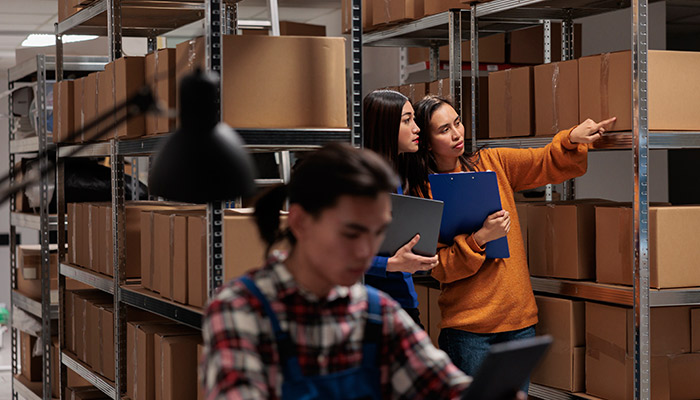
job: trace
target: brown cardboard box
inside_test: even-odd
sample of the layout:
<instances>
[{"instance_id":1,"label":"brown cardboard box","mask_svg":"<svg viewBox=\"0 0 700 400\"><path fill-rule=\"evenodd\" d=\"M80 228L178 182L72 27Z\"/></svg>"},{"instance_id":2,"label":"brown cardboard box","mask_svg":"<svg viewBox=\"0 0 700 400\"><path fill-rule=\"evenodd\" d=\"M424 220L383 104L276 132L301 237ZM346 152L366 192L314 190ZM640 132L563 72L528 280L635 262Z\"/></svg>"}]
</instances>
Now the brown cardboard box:
<instances>
[{"instance_id":1,"label":"brown cardboard box","mask_svg":"<svg viewBox=\"0 0 700 400\"><path fill-rule=\"evenodd\" d=\"M74 129L82 131L85 124L85 113L83 101L84 97L85 84L86 78L82 77L74 80L73 101L73 111ZM70 142L78 142L82 141L82 133L73 140Z\"/></svg>"},{"instance_id":2,"label":"brown cardboard box","mask_svg":"<svg viewBox=\"0 0 700 400\"><path fill-rule=\"evenodd\" d=\"M501 64L505 63L505 46L506 38L505 34L497 34L488 36L479 39L479 64ZM408 63L413 64L423 62L429 62L430 56L430 52L429 48L421 47L411 47L407 49ZM471 62L471 41L463 41L461 48L461 56L462 62ZM449 61L449 45L439 47L439 61Z\"/></svg>"},{"instance_id":3,"label":"brown cardboard box","mask_svg":"<svg viewBox=\"0 0 700 400\"><path fill-rule=\"evenodd\" d=\"M420 19L424 14L424 0L378 0L372 2L372 21L375 26L380 25L408 20Z\"/></svg>"},{"instance_id":4,"label":"brown cardboard box","mask_svg":"<svg viewBox=\"0 0 700 400\"><path fill-rule=\"evenodd\" d=\"M108 304L113 301L111 295L98 290L81 290L73 292L73 332L75 339L75 354L81 360L89 364L88 359L88 353L91 352L91 344L90 340L97 337L97 333L93 333L90 337L91 330L96 328L96 321L95 325L91 325L89 320L94 314L90 310L90 304Z\"/></svg>"},{"instance_id":5,"label":"brown cardboard box","mask_svg":"<svg viewBox=\"0 0 700 400\"><path fill-rule=\"evenodd\" d=\"M205 41L203 37L197 37L199 38L192 39L179 43L176 47L176 60L175 64L176 72L176 96L177 110L180 111L180 91L179 86L181 81L187 74L191 74L198 68L206 71L205 56Z\"/></svg>"},{"instance_id":6,"label":"brown cardboard box","mask_svg":"<svg viewBox=\"0 0 700 400\"><path fill-rule=\"evenodd\" d=\"M433 81L428 84L428 94L446 98L450 96L450 82L449 78L444 78L439 80Z\"/></svg>"},{"instance_id":7,"label":"brown cardboard box","mask_svg":"<svg viewBox=\"0 0 700 400\"><path fill-rule=\"evenodd\" d=\"M187 225L188 217L185 215L175 215L172 227L173 248L172 252L173 256L172 263L172 299L177 302L187 305L187 293L188 259L187 252L188 248L187 237L188 228Z\"/></svg>"},{"instance_id":8,"label":"brown cardboard box","mask_svg":"<svg viewBox=\"0 0 700 400\"><path fill-rule=\"evenodd\" d=\"M527 253L528 247L528 203L520 203L516 202L516 210L519 222L520 222L520 226L523 239L524 247Z\"/></svg>"},{"instance_id":9,"label":"brown cardboard box","mask_svg":"<svg viewBox=\"0 0 700 400\"><path fill-rule=\"evenodd\" d=\"M54 84L54 115L53 143L62 143L67 136L74 131L74 113L72 108L74 99L74 82L71 80L64 80Z\"/></svg>"},{"instance_id":10,"label":"brown cardboard box","mask_svg":"<svg viewBox=\"0 0 700 400\"><path fill-rule=\"evenodd\" d=\"M223 36L223 63L225 67L222 73L222 85L228 89L223 92L223 120L231 126L238 128L347 128L345 64L345 47L344 38L302 37ZM249 93L276 93L276 96L255 97ZM304 99L304 101L290 101L290 99Z\"/></svg>"},{"instance_id":11,"label":"brown cardboard box","mask_svg":"<svg viewBox=\"0 0 700 400\"><path fill-rule=\"evenodd\" d=\"M537 304L539 321L536 327L537 335L551 334L554 340L548 351L533 372L531 378L532 382L573 392L582 392L585 388L585 302L537 295L535 297Z\"/></svg>"},{"instance_id":12,"label":"brown cardboard box","mask_svg":"<svg viewBox=\"0 0 700 400\"><path fill-rule=\"evenodd\" d=\"M489 127L488 112L488 77L479 77L480 90L479 113L479 130L477 134L477 138L488 138ZM462 118L465 129L465 135L471 138L471 97L467 88L471 88L471 78L463 78L462 82L463 100ZM450 85L449 77L435 81L429 82L427 90L427 94L434 95L451 100Z\"/></svg>"},{"instance_id":13,"label":"brown cardboard box","mask_svg":"<svg viewBox=\"0 0 700 400\"><path fill-rule=\"evenodd\" d=\"M161 296L169 299L172 298L172 262L173 256L172 252L173 230L172 225L174 217L169 211L163 212L154 212L153 223L153 230L154 238L159 238L153 242L153 273L154 279L152 283L154 291L159 292Z\"/></svg>"},{"instance_id":14,"label":"brown cardboard box","mask_svg":"<svg viewBox=\"0 0 700 400\"><path fill-rule=\"evenodd\" d=\"M424 14L425 16L437 14L446 11L450 9L469 9L469 5L463 4L461 0L425 0Z\"/></svg>"},{"instance_id":15,"label":"brown cardboard box","mask_svg":"<svg viewBox=\"0 0 700 400\"><path fill-rule=\"evenodd\" d=\"M157 101L165 108L172 109L176 108L175 77L175 49L161 49L149 54L145 58L145 83L150 86ZM148 114L146 117L146 135L171 132L175 130L175 119L164 116L159 116Z\"/></svg>"},{"instance_id":16,"label":"brown cardboard box","mask_svg":"<svg viewBox=\"0 0 700 400\"><path fill-rule=\"evenodd\" d=\"M197 307L204 307L208 299L207 291L206 272L207 260L206 221L206 217L188 216L187 230L187 244L188 248L187 252L188 268L187 277L188 283L187 300L187 304Z\"/></svg>"},{"instance_id":17,"label":"brown cardboard box","mask_svg":"<svg viewBox=\"0 0 700 400\"><path fill-rule=\"evenodd\" d=\"M113 257L114 253L112 237L112 210L111 205L106 205L99 208L99 213L100 213L98 222L99 228L104 234L100 237L100 243L98 247L100 251L100 255L102 259L99 264L100 268L100 272L111 277L113 273L114 258Z\"/></svg>"},{"instance_id":18,"label":"brown cardboard box","mask_svg":"<svg viewBox=\"0 0 700 400\"><path fill-rule=\"evenodd\" d=\"M352 27L352 0L341 0L342 16L342 32L345 34L349 34ZM373 0L362 0L362 6L361 10L362 14L362 26L364 31L372 30L373 26Z\"/></svg>"},{"instance_id":19,"label":"brown cardboard box","mask_svg":"<svg viewBox=\"0 0 700 400\"><path fill-rule=\"evenodd\" d=\"M287 21L280 21L279 23L280 35L287 36L326 36L326 29L325 25L317 25L309 24Z\"/></svg>"},{"instance_id":20,"label":"brown cardboard box","mask_svg":"<svg viewBox=\"0 0 700 400\"><path fill-rule=\"evenodd\" d=\"M586 302L586 392L595 396L613 399L632 399L632 376L634 338L632 309ZM698 380L680 380L686 377L687 371L681 371L681 366L687 367L700 361L697 354L685 354L690 348L690 307L662 307L651 309L650 321L651 381L651 398L656 399L683 398L699 398L700 392ZM677 397L672 392L683 393L688 397Z\"/></svg>"},{"instance_id":21,"label":"brown cardboard box","mask_svg":"<svg viewBox=\"0 0 700 400\"><path fill-rule=\"evenodd\" d=\"M96 119L98 115L98 83L97 79L98 72L93 72L86 76L84 82L82 101L83 115L83 128ZM80 142L84 142L89 140L90 136L94 135L97 131L93 130L82 134Z\"/></svg>"},{"instance_id":22,"label":"brown cardboard box","mask_svg":"<svg viewBox=\"0 0 700 400\"><path fill-rule=\"evenodd\" d=\"M58 23L63 21L74 14L80 9L78 6L79 2L75 0L58 0Z\"/></svg>"},{"instance_id":23,"label":"brown cardboard box","mask_svg":"<svg viewBox=\"0 0 700 400\"><path fill-rule=\"evenodd\" d=\"M37 337L31 335L20 330L20 360L21 374L29 381L42 381L42 356L33 356L33 350L37 341Z\"/></svg>"},{"instance_id":24,"label":"brown cardboard box","mask_svg":"<svg viewBox=\"0 0 700 400\"><path fill-rule=\"evenodd\" d=\"M493 138L527 136L532 134L534 126L533 72L531 67L524 67L490 73L488 78L489 108L489 137Z\"/></svg>"},{"instance_id":25,"label":"brown cardboard box","mask_svg":"<svg viewBox=\"0 0 700 400\"><path fill-rule=\"evenodd\" d=\"M691 352L700 352L700 308L691 309Z\"/></svg>"},{"instance_id":26,"label":"brown cardboard box","mask_svg":"<svg viewBox=\"0 0 700 400\"><path fill-rule=\"evenodd\" d=\"M64 347L71 352L75 354L75 337L74 333L75 328L74 307L74 293L71 291L65 291L64 313L63 317L65 322L65 326L64 331L65 331L64 338L65 342Z\"/></svg>"},{"instance_id":27,"label":"brown cardboard box","mask_svg":"<svg viewBox=\"0 0 700 400\"><path fill-rule=\"evenodd\" d=\"M106 400L111 398L107 396L100 390L94 387L90 385L91 386L70 387L66 388L67 400Z\"/></svg>"},{"instance_id":28,"label":"brown cardboard box","mask_svg":"<svg viewBox=\"0 0 700 400\"><path fill-rule=\"evenodd\" d=\"M102 273L106 273L108 269L107 264L108 261L105 255L107 238L111 238L111 205L108 203L90 203L88 206L88 237L89 243L90 261L89 265L91 270ZM109 264L112 264L111 259Z\"/></svg>"},{"instance_id":29,"label":"brown cardboard box","mask_svg":"<svg viewBox=\"0 0 700 400\"><path fill-rule=\"evenodd\" d=\"M434 346L438 347L438 340L441 328L440 326L441 322L441 313L440 309L438 305L438 299L441 291L429 287L428 292L428 298L429 304L428 309L429 317L426 325L428 328L428 332Z\"/></svg>"},{"instance_id":30,"label":"brown cardboard box","mask_svg":"<svg viewBox=\"0 0 700 400\"><path fill-rule=\"evenodd\" d=\"M115 81L115 104L121 104L137 93L140 88L145 85L144 70L144 57L138 57L128 56L119 58L114 63ZM143 136L145 132L145 120L143 116L131 117L127 122L121 123L117 128L117 137L122 138L133 138ZM117 113L116 118L119 119L126 115L126 109Z\"/></svg>"},{"instance_id":31,"label":"brown cardboard box","mask_svg":"<svg viewBox=\"0 0 700 400\"><path fill-rule=\"evenodd\" d=\"M51 348L52 356L52 360L51 360L53 367L52 371L55 371L52 380L52 397L57 399L60 398L60 380L56 378L58 373L58 369L61 363L58 337L53 335ZM89 382L73 371L69 368L67 368L67 386L72 387L89 385Z\"/></svg>"},{"instance_id":32,"label":"brown cardboard box","mask_svg":"<svg viewBox=\"0 0 700 400\"><path fill-rule=\"evenodd\" d=\"M115 62L111 62L106 64L103 71L98 72L98 94L97 115L100 116L109 113L109 117L101 124L97 126L99 130L110 128L116 121L114 112L115 108ZM102 136L101 140L107 140L114 137L114 132L107 132Z\"/></svg>"},{"instance_id":33,"label":"brown cardboard box","mask_svg":"<svg viewBox=\"0 0 700 400\"><path fill-rule=\"evenodd\" d=\"M19 271L26 280L39 280L42 278L41 255L41 245L17 245L17 260ZM58 256L57 252L58 248L56 244L49 244L49 254L50 275L51 279L58 279Z\"/></svg>"},{"instance_id":34,"label":"brown cardboard box","mask_svg":"<svg viewBox=\"0 0 700 400\"><path fill-rule=\"evenodd\" d=\"M145 332L152 330L164 329L163 325L167 325L166 329L176 325L174 322L163 319L149 319L142 321L131 320L127 322L126 357L126 393L129 398L133 400L137 400L137 383L138 371L140 364L145 369L150 368L152 373L154 367L153 362L153 357L150 358L150 363L139 364L140 357L146 363L148 357L141 357L144 355L138 352L138 342L137 333L140 329ZM148 349L152 350L152 333L148 341L148 335L144 336L147 342L141 343L142 347L141 350L144 351ZM143 392L138 394L142 396L146 396ZM148 326L152 328L145 328ZM151 345L147 346L149 342ZM150 396L153 398L154 394Z\"/></svg>"},{"instance_id":35,"label":"brown cardboard box","mask_svg":"<svg viewBox=\"0 0 700 400\"><path fill-rule=\"evenodd\" d=\"M700 52L656 51L651 50L648 55L648 118L650 130L700 130L700 117L694 105L700 103L700 79L697 74L696 66L700 60ZM621 131L632 130L631 65L631 53L627 51L580 58L579 63L579 103L581 119L590 118L597 121L614 116L618 118L612 130Z\"/></svg>"},{"instance_id":36,"label":"brown cardboard box","mask_svg":"<svg viewBox=\"0 0 700 400\"><path fill-rule=\"evenodd\" d=\"M101 343L99 351L100 367L101 374L109 380L114 382L115 378L115 354L114 319L113 307L109 306L104 306L100 308L99 335L98 337Z\"/></svg>"},{"instance_id":37,"label":"brown cardboard box","mask_svg":"<svg viewBox=\"0 0 700 400\"><path fill-rule=\"evenodd\" d=\"M109 297L104 299L91 299L86 301L86 309L85 332L87 344L84 354L86 358L82 359L95 371L103 375L102 366L102 355L104 350L101 336L102 332L102 308L113 304L113 300Z\"/></svg>"},{"instance_id":38,"label":"brown cardboard box","mask_svg":"<svg viewBox=\"0 0 700 400\"><path fill-rule=\"evenodd\" d=\"M532 275L571 279L595 279L595 236L596 230L595 221L595 205L605 204L605 201L592 199L581 200L531 204L528 208L528 244L538 244L529 247L529 257L530 271Z\"/></svg>"},{"instance_id":39,"label":"brown cardboard box","mask_svg":"<svg viewBox=\"0 0 700 400\"><path fill-rule=\"evenodd\" d=\"M160 348L156 347L156 357L160 359L161 363L156 365L156 370L160 364L162 373L156 375L156 398L166 400L189 400L196 398L198 385L197 380L197 345L201 343L201 335L193 335L191 336L177 336L163 337L160 341ZM160 336L156 335L156 341Z\"/></svg>"},{"instance_id":40,"label":"brown cardboard box","mask_svg":"<svg viewBox=\"0 0 700 400\"><path fill-rule=\"evenodd\" d=\"M700 271L698 264L700 257L700 250L694 241L700 234L700 206L651 206L649 213L649 253L650 285L654 288L690 287L700 285ZM632 253L633 249L632 234L632 208L625 206L613 205L609 207L596 207L596 223L601 223L600 227L596 227L596 252L600 252L596 259L596 281L603 283L632 285Z\"/></svg>"},{"instance_id":41,"label":"brown cardboard box","mask_svg":"<svg viewBox=\"0 0 700 400\"><path fill-rule=\"evenodd\" d=\"M66 206L67 215L66 220L67 227L66 242L67 243L66 262L71 264L76 263L76 258L75 254L76 250L76 203L68 203Z\"/></svg>"},{"instance_id":42,"label":"brown cardboard box","mask_svg":"<svg viewBox=\"0 0 700 400\"><path fill-rule=\"evenodd\" d=\"M181 325L148 325L150 326L140 327L137 332L138 360L137 383L135 388L137 400L164 399L161 392L163 388L161 384L163 380L155 378L161 377L164 372L163 363L160 350L162 341L167 337L176 336L201 336L199 332Z\"/></svg>"},{"instance_id":43,"label":"brown cardboard box","mask_svg":"<svg viewBox=\"0 0 700 400\"><path fill-rule=\"evenodd\" d=\"M223 228L224 236L224 280L226 281L238 277L252 269L262 267L265 261L267 245L260 237L258 229L254 218L249 210L227 210L224 219L224 224ZM281 215L280 222L282 225L286 224L287 215Z\"/></svg>"},{"instance_id":44,"label":"brown cardboard box","mask_svg":"<svg viewBox=\"0 0 700 400\"><path fill-rule=\"evenodd\" d=\"M577 59L572 61L558 62L541 65L534 67L535 103L535 136L551 136L564 129L568 129L579 123L578 63Z\"/></svg>"},{"instance_id":45,"label":"brown cardboard box","mask_svg":"<svg viewBox=\"0 0 700 400\"><path fill-rule=\"evenodd\" d=\"M513 64L544 64L544 29L542 25L510 32L510 52L507 62ZM551 33L551 61L561 61L561 25L553 23ZM574 59L581 57L582 30L581 24L574 24Z\"/></svg>"}]
</instances>

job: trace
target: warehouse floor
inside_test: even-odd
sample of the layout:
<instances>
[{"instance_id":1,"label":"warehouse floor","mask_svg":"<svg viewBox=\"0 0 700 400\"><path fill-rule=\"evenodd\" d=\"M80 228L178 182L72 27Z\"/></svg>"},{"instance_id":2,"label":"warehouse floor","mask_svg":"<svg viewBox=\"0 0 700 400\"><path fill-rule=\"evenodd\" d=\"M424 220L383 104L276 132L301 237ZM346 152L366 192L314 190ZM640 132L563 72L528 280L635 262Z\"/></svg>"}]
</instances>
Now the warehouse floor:
<instances>
[{"instance_id":1,"label":"warehouse floor","mask_svg":"<svg viewBox=\"0 0 700 400\"><path fill-rule=\"evenodd\" d=\"M11 371L0 371L0 400L11 400Z\"/></svg>"}]
</instances>

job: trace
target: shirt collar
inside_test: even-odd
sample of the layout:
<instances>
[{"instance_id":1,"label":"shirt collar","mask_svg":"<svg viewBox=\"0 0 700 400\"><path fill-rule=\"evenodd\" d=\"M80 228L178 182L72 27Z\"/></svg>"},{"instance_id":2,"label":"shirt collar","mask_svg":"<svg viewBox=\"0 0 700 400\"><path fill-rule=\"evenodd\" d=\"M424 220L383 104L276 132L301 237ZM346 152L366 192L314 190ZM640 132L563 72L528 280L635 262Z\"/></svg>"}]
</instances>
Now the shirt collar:
<instances>
[{"instance_id":1,"label":"shirt collar","mask_svg":"<svg viewBox=\"0 0 700 400\"><path fill-rule=\"evenodd\" d=\"M275 278L278 289L278 297L280 300L297 294L303 297L308 301L314 303L327 303L343 299L349 299L350 295L350 290L348 287L340 286L333 287L327 296L323 299L310 291L300 286L283 262L284 261L279 259L272 259L270 265L271 270Z\"/></svg>"}]
</instances>

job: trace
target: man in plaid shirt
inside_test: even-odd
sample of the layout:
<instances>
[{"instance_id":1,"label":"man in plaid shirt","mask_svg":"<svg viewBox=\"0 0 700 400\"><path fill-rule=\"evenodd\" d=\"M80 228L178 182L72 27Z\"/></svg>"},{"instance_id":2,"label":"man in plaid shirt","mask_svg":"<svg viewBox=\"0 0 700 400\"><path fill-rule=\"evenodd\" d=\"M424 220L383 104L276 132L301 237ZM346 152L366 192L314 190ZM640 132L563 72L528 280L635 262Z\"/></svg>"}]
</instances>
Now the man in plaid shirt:
<instances>
[{"instance_id":1,"label":"man in plaid shirt","mask_svg":"<svg viewBox=\"0 0 700 400\"><path fill-rule=\"evenodd\" d=\"M307 157L295 171L289 184L270 191L256 203L256 215L262 237L272 245L284 236L291 245L288 258L272 255L266 266L224 286L208 306L203 326L205 353L203 363L206 399L284 399L299 398L444 399L459 398L471 380L454 366L444 352L434 347L430 339L389 296L358 283L377 251L391 218L390 194L398 182L389 167L374 153L341 145L331 145ZM287 196L290 204L287 231L279 231L279 210Z\"/></svg>"}]
</instances>

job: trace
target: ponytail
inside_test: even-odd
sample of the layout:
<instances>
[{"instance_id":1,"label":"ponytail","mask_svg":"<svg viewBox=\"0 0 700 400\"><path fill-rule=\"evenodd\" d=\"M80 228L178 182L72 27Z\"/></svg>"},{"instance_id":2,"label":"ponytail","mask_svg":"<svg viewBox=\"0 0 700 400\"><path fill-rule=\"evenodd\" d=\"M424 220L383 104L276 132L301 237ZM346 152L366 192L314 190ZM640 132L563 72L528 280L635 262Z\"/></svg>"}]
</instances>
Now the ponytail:
<instances>
[{"instance_id":1,"label":"ponytail","mask_svg":"<svg viewBox=\"0 0 700 400\"><path fill-rule=\"evenodd\" d=\"M267 248L268 252L273 245L286 237L294 244L294 239L288 229L280 230L280 213L288 196L288 188L285 183L274 186L264 193L261 197L257 199L254 214L261 238L268 244Z\"/></svg>"}]
</instances>

